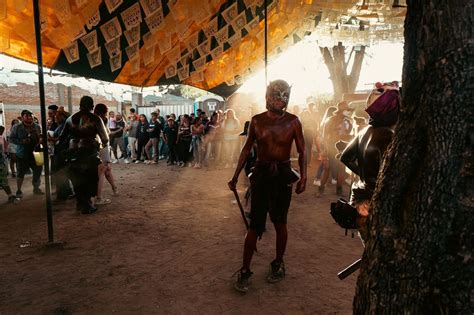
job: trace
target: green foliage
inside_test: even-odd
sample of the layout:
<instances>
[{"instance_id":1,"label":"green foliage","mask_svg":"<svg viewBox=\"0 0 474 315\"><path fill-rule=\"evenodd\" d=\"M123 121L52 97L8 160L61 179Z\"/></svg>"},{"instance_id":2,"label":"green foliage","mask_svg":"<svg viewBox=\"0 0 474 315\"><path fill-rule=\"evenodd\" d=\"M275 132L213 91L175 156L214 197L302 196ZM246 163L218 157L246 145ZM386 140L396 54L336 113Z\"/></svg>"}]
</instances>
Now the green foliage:
<instances>
[{"instance_id":1,"label":"green foliage","mask_svg":"<svg viewBox=\"0 0 474 315\"><path fill-rule=\"evenodd\" d=\"M213 94L203 90L187 85L176 85L174 86L169 88L168 93L173 95L182 97L190 99L195 99L202 96L208 96L213 95Z\"/></svg>"}]
</instances>

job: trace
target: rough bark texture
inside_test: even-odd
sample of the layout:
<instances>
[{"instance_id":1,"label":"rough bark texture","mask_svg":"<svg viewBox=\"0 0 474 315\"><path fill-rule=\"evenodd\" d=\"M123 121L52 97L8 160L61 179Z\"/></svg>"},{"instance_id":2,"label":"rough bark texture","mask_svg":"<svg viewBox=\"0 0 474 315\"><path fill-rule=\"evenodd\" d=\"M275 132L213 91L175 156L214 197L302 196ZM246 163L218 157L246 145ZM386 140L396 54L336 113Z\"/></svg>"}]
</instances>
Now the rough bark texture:
<instances>
[{"instance_id":1,"label":"rough bark texture","mask_svg":"<svg viewBox=\"0 0 474 315\"><path fill-rule=\"evenodd\" d=\"M354 301L354 314L474 314L474 293L473 289L474 273L473 259L474 229L474 108L473 101L474 73L473 0L408 0L408 9L405 24L405 49L403 75L403 95L401 113L394 137L384 161L371 206L371 216L368 221L369 237L363 259Z\"/></svg>"},{"instance_id":2,"label":"rough bark texture","mask_svg":"<svg viewBox=\"0 0 474 315\"><path fill-rule=\"evenodd\" d=\"M352 49L347 61L345 58L345 47L340 43L336 46L334 46L331 50L327 47L320 47L320 51L330 74L330 76L333 86L335 100L338 101L342 99L343 94L348 93L352 93L355 91L360 75L361 68L365 53L365 46L361 46L359 50ZM349 75L347 72L351 57L354 52L353 64Z\"/></svg>"}]
</instances>

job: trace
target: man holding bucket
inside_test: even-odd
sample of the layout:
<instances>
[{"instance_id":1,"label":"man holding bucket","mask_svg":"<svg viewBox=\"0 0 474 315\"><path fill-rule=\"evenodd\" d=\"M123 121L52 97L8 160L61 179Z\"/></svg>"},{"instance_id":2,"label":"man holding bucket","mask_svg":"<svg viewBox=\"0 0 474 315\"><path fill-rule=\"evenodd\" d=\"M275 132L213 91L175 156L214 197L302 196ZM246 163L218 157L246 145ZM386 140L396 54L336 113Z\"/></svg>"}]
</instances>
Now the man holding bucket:
<instances>
[{"instance_id":1,"label":"man holding bucket","mask_svg":"<svg viewBox=\"0 0 474 315\"><path fill-rule=\"evenodd\" d=\"M18 166L17 183L17 187L16 198L23 198L22 187L24 177L28 170L31 169L33 176L32 181L34 194L40 195L44 194L39 187L41 183L42 164L41 161L36 162L33 152L34 152L41 142L41 131L40 127L33 119L33 114L31 111L25 109L21 113L22 122L13 126L10 136L10 141L18 146L16 152Z\"/></svg>"}]
</instances>

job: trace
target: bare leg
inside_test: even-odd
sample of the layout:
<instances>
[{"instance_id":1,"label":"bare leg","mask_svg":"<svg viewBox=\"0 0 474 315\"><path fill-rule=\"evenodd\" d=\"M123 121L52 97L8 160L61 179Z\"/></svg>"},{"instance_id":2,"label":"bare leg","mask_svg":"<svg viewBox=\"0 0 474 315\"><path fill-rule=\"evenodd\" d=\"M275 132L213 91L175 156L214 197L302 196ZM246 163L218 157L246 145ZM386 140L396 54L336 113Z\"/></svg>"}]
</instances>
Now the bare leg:
<instances>
[{"instance_id":1,"label":"bare leg","mask_svg":"<svg viewBox=\"0 0 474 315\"><path fill-rule=\"evenodd\" d=\"M323 171L321 181L321 186L324 186L326 184L329 177L330 171L329 165L329 161L325 160L323 162L322 160L323 167Z\"/></svg>"},{"instance_id":2,"label":"bare leg","mask_svg":"<svg viewBox=\"0 0 474 315\"><path fill-rule=\"evenodd\" d=\"M281 224L279 223L274 225L276 233L276 259L274 259L278 262L282 262L286 247L288 235L287 228L287 224Z\"/></svg>"},{"instance_id":3,"label":"bare leg","mask_svg":"<svg viewBox=\"0 0 474 315\"><path fill-rule=\"evenodd\" d=\"M105 176L107 180L111 186L111 187L115 194L116 193L117 187L115 184L115 181L113 175L112 170L110 166L108 166L105 172Z\"/></svg>"},{"instance_id":4,"label":"bare leg","mask_svg":"<svg viewBox=\"0 0 474 315\"><path fill-rule=\"evenodd\" d=\"M12 175L12 176L16 176L16 155L12 153L11 152L10 163L10 168Z\"/></svg>"},{"instance_id":5,"label":"bare leg","mask_svg":"<svg viewBox=\"0 0 474 315\"><path fill-rule=\"evenodd\" d=\"M242 270L248 270L250 269L250 265L254 251L256 246L257 238L258 236L256 231L251 229L248 229L247 233L245 238L244 247L243 261Z\"/></svg>"},{"instance_id":6,"label":"bare leg","mask_svg":"<svg viewBox=\"0 0 474 315\"><path fill-rule=\"evenodd\" d=\"M106 166L104 164L100 164L98 167L98 171L99 175L97 193L97 198L99 198L99 200L102 196L102 193L104 185L105 177Z\"/></svg>"}]
</instances>

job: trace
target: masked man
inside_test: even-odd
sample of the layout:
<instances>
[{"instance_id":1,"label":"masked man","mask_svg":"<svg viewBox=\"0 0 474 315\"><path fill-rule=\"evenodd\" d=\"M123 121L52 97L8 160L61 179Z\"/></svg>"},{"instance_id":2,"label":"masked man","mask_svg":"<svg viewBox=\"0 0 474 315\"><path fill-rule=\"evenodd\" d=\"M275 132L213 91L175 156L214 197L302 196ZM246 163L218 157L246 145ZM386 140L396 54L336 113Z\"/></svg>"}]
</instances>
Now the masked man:
<instances>
[{"instance_id":1,"label":"masked man","mask_svg":"<svg viewBox=\"0 0 474 315\"><path fill-rule=\"evenodd\" d=\"M296 193L300 194L305 190L306 182L306 161L304 140L302 126L298 118L294 115L286 112L291 89L287 82L281 80L271 81L267 88L266 95L266 104L267 111L252 117L248 131L247 139L240 155L238 164L233 177L228 184L230 189L235 191L239 175L242 170L255 142L257 146L257 160L250 176L251 188L251 209L250 214L251 222L245 238L243 258L243 264L234 287L241 292L247 292L249 283L249 279L252 274L250 270L250 264L256 245L257 237L262 235L264 229L268 212L276 230L276 258L271 264L267 280L272 283L282 280L286 274L283 259L287 241L287 215L290 204L292 192L292 184L297 182ZM290 155L293 141L295 141L299 156L298 160L301 176L291 168Z\"/></svg>"},{"instance_id":2,"label":"masked man","mask_svg":"<svg viewBox=\"0 0 474 315\"><path fill-rule=\"evenodd\" d=\"M69 147L70 151L69 158L69 167L70 177L73 184L77 200L77 210L85 214L89 214L94 213L97 209L91 204L91 198L95 196L97 191L98 177L98 166L101 160L98 158L99 144L95 138L99 136L102 147L106 146L109 140L107 132L102 120L96 115L91 112L93 108L93 99L88 96L83 96L80 101L80 111L69 117L60 136L59 141L69 138Z\"/></svg>"},{"instance_id":3,"label":"masked man","mask_svg":"<svg viewBox=\"0 0 474 315\"><path fill-rule=\"evenodd\" d=\"M369 203L374 191L379 169L386 149L392 138L393 133L393 129L398 119L399 108L400 104L400 95L397 81L389 84L383 84L377 83L376 87L372 92L368 99L368 106L366 110L370 117L369 125L360 131L357 135L348 145L343 152L340 159L352 172L359 176L359 180L352 185L351 192L351 198L350 202L357 210L359 214L358 227L364 241L366 238L365 220L369 214Z\"/></svg>"}]
</instances>

